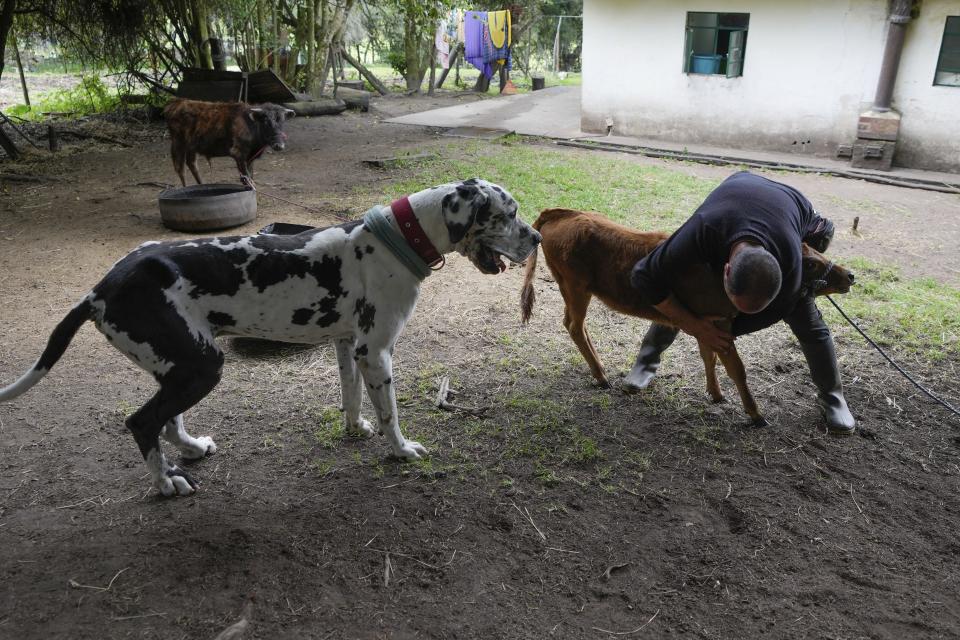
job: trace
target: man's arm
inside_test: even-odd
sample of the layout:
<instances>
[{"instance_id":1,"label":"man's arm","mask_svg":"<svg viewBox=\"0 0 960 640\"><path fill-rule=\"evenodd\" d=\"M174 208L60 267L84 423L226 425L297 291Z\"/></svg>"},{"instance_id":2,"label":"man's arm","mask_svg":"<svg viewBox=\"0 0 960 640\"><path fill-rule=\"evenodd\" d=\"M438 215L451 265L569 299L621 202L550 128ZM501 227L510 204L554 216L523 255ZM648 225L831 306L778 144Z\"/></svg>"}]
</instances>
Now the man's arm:
<instances>
[{"instance_id":1,"label":"man's arm","mask_svg":"<svg viewBox=\"0 0 960 640\"><path fill-rule=\"evenodd\" d=\"M678 300L674 294L670 293L664 300L653 306L659 311L669 318L679 329L693 336L699 341L704 343L714 350L722 353L727 351L733 344L733 335L717 327L714 323L712 318L697 316L690 311Z\"/></svg>"}]
</instances>

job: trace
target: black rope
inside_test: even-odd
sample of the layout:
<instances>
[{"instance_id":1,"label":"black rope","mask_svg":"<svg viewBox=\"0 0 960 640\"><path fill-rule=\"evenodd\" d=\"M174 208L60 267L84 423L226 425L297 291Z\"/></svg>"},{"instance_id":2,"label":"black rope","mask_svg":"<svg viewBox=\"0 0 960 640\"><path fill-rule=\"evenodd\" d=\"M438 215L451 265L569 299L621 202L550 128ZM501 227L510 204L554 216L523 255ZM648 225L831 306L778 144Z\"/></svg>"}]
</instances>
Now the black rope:
<instances>
[{"instance_id":1,"label":"black rope","mask_svg":"<svg viewBox=\"0 0 960 640\"><path fill-rule=\"evenodd\" d=\"M960 417L960 412L950 404L935 395L915 380L902 368L884 352L884 350L865 333L842 309L828 294L826 297L840 313L857 331L873 347L900 373L925 394L929 397L945 407L953 413Z\"/></svg>"}]
</instances>

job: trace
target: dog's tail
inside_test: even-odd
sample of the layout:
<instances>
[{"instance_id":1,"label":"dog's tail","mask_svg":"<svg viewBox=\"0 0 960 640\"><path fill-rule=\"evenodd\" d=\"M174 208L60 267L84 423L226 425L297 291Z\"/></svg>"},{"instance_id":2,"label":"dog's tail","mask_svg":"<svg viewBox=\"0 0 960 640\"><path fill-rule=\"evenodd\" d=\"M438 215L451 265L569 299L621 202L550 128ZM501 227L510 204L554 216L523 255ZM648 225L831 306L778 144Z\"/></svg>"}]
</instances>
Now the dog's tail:
<instances>
[{"instance_id":1,"label":"dog's tail","mask_svg":"<svg viewBox=\"0 0 960 640\"><path fill-rule=\"evenodd\" d=\"M536 247L526 262L523 284L520 297L521 317L521 323L528 324L536 298L533 282L535 275L539 249ZM533 222L532 227L539 232L545 221L545 214L550 210L546 210Z\"/></svg>"},{"instance_id":2,"label":"dog's tail","mask_svg":"<svg viewBox=\"0 0 960 640\"><path fill-rule=\"evenodd\" d=\"M85 298L69 312L65 318L55 327L42 354L32 368L11 385L0 389L0 402L11 400L26 392L44 377L63 354L69 345L73 337L85 321L91 319L92 305L89 300Z\"/></svg>"}]
</instances>

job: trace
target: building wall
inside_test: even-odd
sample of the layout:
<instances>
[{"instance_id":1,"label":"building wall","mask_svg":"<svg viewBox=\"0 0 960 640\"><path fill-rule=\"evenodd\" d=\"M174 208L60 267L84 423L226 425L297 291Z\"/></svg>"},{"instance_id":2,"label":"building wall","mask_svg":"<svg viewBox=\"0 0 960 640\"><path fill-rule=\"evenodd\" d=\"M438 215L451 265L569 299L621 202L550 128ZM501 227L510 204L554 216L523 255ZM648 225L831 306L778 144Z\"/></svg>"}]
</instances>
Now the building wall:
<instances>
[{"instance_id":1,"label":"building wall","mask_svg":"<svg viewBox=\"0 0 960 640\"><path fill-rule=\"evenodd\" d=\"M854 140L858 115L872 104L886 36L887 0L725 0L721 7L711 0L584 0L583 92L581 122L583 130L604 132L610 119L615 133L653 139L834 156L838 144ZM946 15L960 15L960 0L925 0L919 18L910 24L894 97L894 108L904 113L897 162L921 168L960 171L960 131L955 114L960 113L960 88L931 86ZM682 73L687 11L717 11L750 13L743 77L733 78Z\"/></svg>"}]
</instances>

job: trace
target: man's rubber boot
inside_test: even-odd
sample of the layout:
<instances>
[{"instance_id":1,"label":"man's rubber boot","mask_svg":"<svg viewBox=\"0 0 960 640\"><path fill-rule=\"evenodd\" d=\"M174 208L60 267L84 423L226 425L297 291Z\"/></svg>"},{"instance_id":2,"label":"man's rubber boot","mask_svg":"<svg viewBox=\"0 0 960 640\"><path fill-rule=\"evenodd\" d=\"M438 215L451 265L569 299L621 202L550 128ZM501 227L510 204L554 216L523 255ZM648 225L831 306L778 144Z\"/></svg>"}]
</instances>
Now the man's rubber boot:
<instances>
[{"instance_id":1,"label":"man's rubber boot","mask_svg":"<svg viewBox=\"0 0 960 640\"><path fill-rule=\"evenodd\" d=\"M638 356L632 369L625 377L622 384L623 391L629 393L635 393L649 386L654 377L660 365L661 355L674 341L678 333L677 329L664 325L653 323L644 336Z\"/></svg>"},{"instance_id":2,"label":"man's rubber boot","mask_svg":"<svg viewBox=\"0 0 960 640\"><path fill-rule=\"evenodd\" d=\"M813 381L818 390L817 403L825 417L828 433L840 436L854 434L856 427L856 421L849 410L843 394L842 385L833 342L831 340L821 343L801 344L801 348L808 363Z\"/></svg>"}]
</instances>

